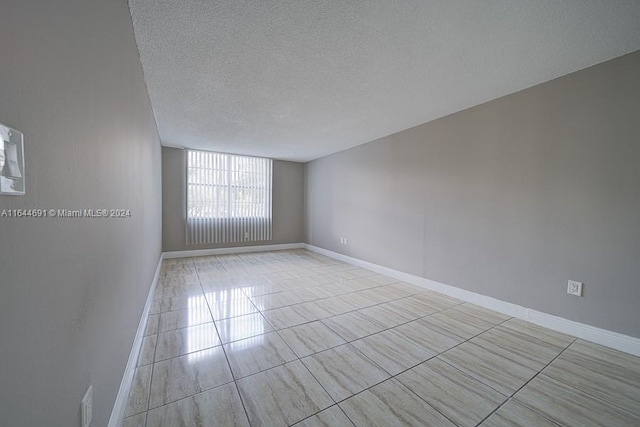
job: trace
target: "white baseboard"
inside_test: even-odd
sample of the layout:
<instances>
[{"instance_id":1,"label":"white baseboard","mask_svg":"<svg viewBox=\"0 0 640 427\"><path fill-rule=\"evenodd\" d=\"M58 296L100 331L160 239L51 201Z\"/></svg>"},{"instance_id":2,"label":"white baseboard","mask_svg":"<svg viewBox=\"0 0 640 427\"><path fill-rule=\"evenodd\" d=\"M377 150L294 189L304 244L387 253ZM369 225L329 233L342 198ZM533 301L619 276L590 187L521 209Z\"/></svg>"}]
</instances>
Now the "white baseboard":
<instances>
[{"instance_id":1,"label":"white baseboard","mask_svg":"<svg viewBox=\"0 0 640 427\"><path fill-rule=\"evenodd\" d=\"M257 252L272 251L294 249L299 249L304 247L304 243L291 243L287 244L262 245L256 246L246 246L223 248L179 251L165 252L163 254L163 259L167 259L204 256L244 253Z\"/></svg>"},{"instance_id":2,"label":"white baseboard","mask_svg":"<svg viewBox=\"0 0 640 427\"><path fill-rule=\"evenodd\" d=\"M153 300L153 296L158 283L163 257L161 254L154 276L139 323L138 327L126 367L108 424L108 427L120 427L122 424L130 390L133 380L136 367L144 336L144 332L146 327L146 320L150 311Z\"/></svg>"},{"instance_id":3,"label":"white baseboard","mask_svg":"<svg viewBox=\"0 0 640 427\"><path fill-rule=\"evenodd\" d=\"M577 322L500 300L473 292L375 264L308 244L304 244L305 249L364 268L434 291L517 318L551 329L634 355L640 357L640 338L629 336Z\"/></svg>"}]
</instances>

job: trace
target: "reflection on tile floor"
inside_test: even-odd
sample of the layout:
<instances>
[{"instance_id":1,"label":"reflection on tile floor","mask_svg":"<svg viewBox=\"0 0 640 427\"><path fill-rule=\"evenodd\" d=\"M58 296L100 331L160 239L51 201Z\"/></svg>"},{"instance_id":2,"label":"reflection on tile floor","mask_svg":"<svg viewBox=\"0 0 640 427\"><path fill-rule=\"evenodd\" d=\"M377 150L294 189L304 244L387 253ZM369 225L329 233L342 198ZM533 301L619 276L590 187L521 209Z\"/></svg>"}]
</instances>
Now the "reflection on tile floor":
<instances>
[{"instance_id":1,"label":"reflection on tile floor","mask_svg":"<svg viewBox=\"0 0 640 427\"><path fill-rule=\"evenodd\" d=\"M284 251L165 260L152 304L123 426L352 426L534 426L640 425L640 359L540 327L305 250Z\"/></svg>"}]
</instances>

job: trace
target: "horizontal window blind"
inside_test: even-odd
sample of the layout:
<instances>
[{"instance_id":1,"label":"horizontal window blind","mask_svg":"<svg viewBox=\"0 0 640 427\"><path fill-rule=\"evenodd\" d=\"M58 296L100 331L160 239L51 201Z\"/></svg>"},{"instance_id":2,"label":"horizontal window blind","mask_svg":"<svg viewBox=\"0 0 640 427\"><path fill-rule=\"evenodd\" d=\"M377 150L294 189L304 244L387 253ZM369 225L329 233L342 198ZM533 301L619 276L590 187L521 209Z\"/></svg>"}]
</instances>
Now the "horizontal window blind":
<instances>
[{"instance_id":1,"label":"horizontal window blind","mask_svg":"<svg viewBox=\"0 0 640 427\"><path fill-rule=\"evenodd\" d=\"M272 160L268 159L192 150L187 150L187 244L193 245L200 244L272 240Z\"/></svg>"}]
</instances>

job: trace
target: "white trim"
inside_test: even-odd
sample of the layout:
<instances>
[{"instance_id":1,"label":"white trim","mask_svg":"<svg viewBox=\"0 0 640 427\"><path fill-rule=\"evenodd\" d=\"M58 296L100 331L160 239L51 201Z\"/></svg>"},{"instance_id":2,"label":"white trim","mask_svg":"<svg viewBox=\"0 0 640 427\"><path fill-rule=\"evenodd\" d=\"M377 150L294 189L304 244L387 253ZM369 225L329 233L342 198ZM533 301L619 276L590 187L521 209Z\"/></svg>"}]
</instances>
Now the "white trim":
<instances>
[{"instance_id":1,"label":"white trim","mask_svg":"<svg viewBox=\"0 0 640 427\"><path fill-rule=\"evenodd\" d=\"M640 338L625 335L574 321L542 312L448 285L372 263L311 245L304 244L305 249L364 268L434 291L514 317L563 333L567 334L634 355L640 357Z\"/></svg>"},{"instance_id":2,"label":"white trim","mask_svg":"<svg viewBox=\"0 0 640 427\"><path fill-rule=\"evenodd\" d=\"M121 427L127 404L128 397L133 380L136 367L144 336L144 332L146 327L146 320L151 308L155 291L159 278L163 257L161 254L154 276L139 323L135 338L130 353L126 367L108 424L108 427Z\"/></svg>"},{"instance_id":3,"label":"white trim","mask_svg":"<svg viewBox=\"0 0 640 427\"><path fill-rule=\"evenodd\" d=\"M272 251L304 248L304 243L290 243L288 244L281 244L267 245L251 246L207 249L164 252L163 255L163 259L167 259L204 256L244 253L257 252Z\"/></svg>"}]
</instances>

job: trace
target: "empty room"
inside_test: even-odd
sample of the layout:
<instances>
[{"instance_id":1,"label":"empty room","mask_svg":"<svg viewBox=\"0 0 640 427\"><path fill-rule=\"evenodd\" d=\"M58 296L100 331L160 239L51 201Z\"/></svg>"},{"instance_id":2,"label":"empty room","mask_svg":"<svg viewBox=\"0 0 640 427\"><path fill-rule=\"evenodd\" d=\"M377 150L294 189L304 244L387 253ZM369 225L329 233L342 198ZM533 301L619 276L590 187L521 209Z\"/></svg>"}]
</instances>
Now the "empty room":
<instances>
[{"instance_id":1,"label":"empty room","mask_svg":"<svg viewBox=\"0 0 640 427\"><path fill-rule=\"evenodd\" d=\"M0 427L346 426L640 426L640 2L632 0L298 0L0 0Z\"/></svg>"}]
</instances>

